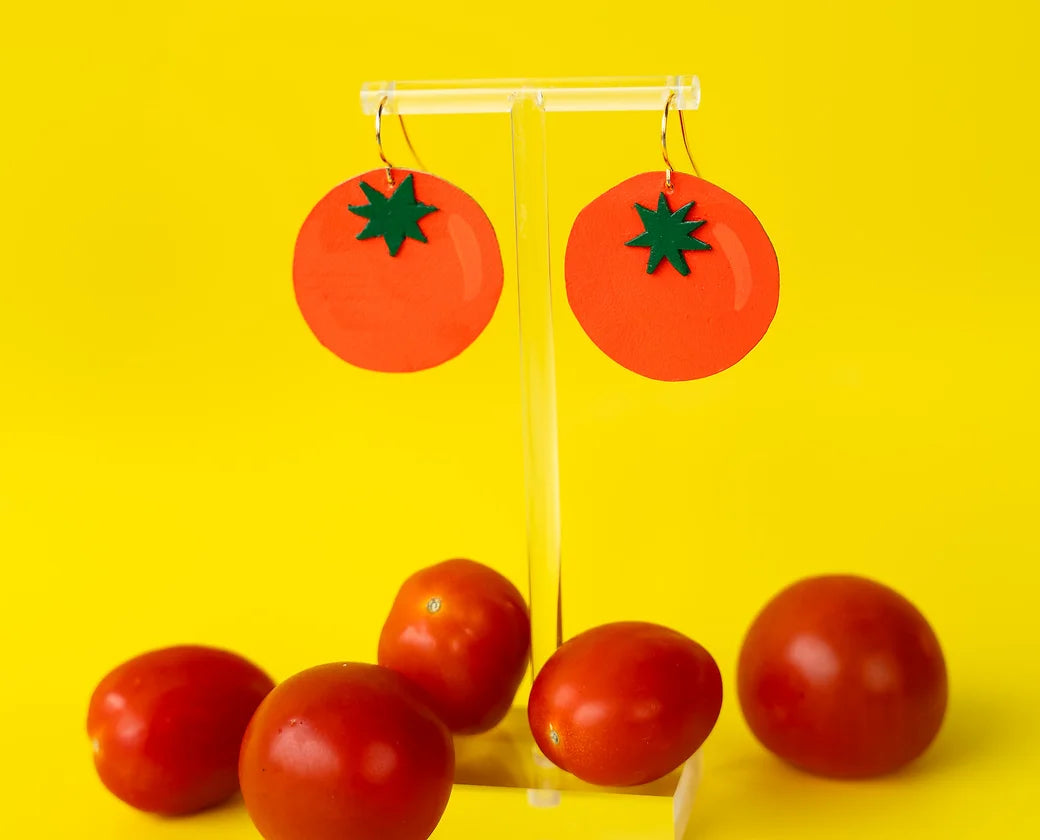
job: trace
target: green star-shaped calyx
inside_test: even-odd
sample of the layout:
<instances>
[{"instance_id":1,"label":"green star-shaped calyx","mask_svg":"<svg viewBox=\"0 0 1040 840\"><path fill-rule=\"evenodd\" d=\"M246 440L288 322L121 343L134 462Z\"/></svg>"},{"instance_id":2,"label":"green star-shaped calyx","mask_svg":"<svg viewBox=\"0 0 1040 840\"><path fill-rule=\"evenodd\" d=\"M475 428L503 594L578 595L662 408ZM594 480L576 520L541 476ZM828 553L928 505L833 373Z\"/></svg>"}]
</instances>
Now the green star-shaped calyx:
<instances>
[{"instance_id":1,"label":"green star-shaped calyx","mask_svg":"<svg viewBox=\"0 0 1040 840\"><path fill-rule=\"evenodd\" d=\"M390 196L386 196L376 188L361 180L360 187L370 203L366 205L348 205L348 211L369 221L357 236L358 240L382 237L388 247L390 256L396 256L406 237L425 243L427 239L417 222L427 215L438 210L435 206L419 203L415 198L413 174L408 174L394 190Z\"/></svg>"},{"instance_id":2,"label":"green star-shaped calyx","mask_svg":"<svg viewBox=\"0 0 1040 840\"><path fill-rule=\"evenodd\" d=\"M711 250L711 246L693 236L693 232L705 224L705 220L684 220L687 214L695 204L692 200L672 213L665 192L660 192L656 211L636 203L635 208L644 226L644 232L624 244L628 246L650 248L646 274L652 274L664 258L684 277L691 272L683 251L691 250L698 251Z\"/></svg>"}]
</instances>

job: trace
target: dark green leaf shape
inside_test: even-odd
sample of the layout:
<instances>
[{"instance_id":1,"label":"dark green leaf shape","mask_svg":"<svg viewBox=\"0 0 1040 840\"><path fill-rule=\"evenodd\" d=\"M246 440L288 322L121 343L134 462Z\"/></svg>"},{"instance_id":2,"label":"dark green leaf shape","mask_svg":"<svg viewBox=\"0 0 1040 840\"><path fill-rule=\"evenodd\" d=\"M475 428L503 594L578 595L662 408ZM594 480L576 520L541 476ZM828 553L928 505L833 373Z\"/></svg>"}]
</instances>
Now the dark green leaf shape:
<instances>
[{"instance_id":1,"label":"dark green leaf shape","mask_svg":"<svg viewBox=\"0 0 1040 840\"><path fill-rule=\"evenodd\" d=\"M692 201L671 212L665 192L660 192L656 211L636 203L635 208L644 226L644 232L627 242L627 246L650 248L646 273L652 275L664 258L684 277L691 272L683 251L698 251L711 250L711 246L693 236L693 232L705 224L705 220L686 221L685 217L696 203Z\"/></svg>"},{"instance_id":2,"label":"dark green leaf shape","mask_svg":"<svg viewBox=\"0 0 1040 840\"><path fill-rule=\"evenodd\" d=\"M369 201L368 205L348 205L348 211L369 221L356 238L359 240L382 237L388 247L390 256L396 256L407 237L424 243L428 241L418 224L420 219L438 210L436 207L418 202L415 197L413 175L409 173L388 198L376 188L362 181L360 187Z\"/></svg>"}]
</instances>

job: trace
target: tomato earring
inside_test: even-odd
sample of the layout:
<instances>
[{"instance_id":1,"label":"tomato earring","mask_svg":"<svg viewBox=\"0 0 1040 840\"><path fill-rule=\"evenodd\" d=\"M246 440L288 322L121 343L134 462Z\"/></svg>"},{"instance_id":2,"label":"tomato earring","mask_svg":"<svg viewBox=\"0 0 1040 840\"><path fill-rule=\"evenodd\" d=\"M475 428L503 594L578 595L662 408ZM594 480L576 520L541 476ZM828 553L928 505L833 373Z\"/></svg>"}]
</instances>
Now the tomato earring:
<instances>
[{"instance_id":1,"label":"tomato earring","mask_svg":"<svg viewBox=\"0 0 1040 840\"><path fill-rule=\"evenodd\" d=\"M619 364L646 377L668 381L690 380L713 375L740 361L763 337L777 309L779 290L779 269L773 245L755 215L735 196L699 177L675 172L667 153L667 121L675 94L667 99L662 117L661 144L666 171L637 174L599 196L580 212L570 232L565 261L567 298L579 323L594 343ZM695 172L681 109L678 113L685 148Z\"/></svg>"},{"instance_id":2,"label":"tomato earring","mask_svg":"<svg viewBox=\"0 0 1040 840\"><path fill-rule=\"evenodd\" d=\"M385 96L376 110L376 138L383 167L358 175L332 189L309 213L297 237L292 268L296 299L306 322L320 342L340 358L360 368L386 372L416 371L433 367L456 357L478 337L494 314L503 286L503 263L497 239L489 219L474 199L455 186L428 173L394 168L384 155L381 132ZM401 128L410 149L411 144L401 118Z\"/></svg>"}]
</instances>

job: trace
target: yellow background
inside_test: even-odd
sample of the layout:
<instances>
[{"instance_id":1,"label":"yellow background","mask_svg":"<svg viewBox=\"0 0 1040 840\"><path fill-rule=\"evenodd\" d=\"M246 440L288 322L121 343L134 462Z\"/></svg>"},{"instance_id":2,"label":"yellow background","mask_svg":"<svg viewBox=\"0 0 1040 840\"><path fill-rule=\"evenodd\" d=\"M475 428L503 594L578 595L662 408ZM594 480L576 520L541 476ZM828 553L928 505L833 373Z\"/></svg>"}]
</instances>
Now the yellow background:
<instances>
[{"instance_id":1,"label":"yellow background","mask_svg":"<svg viewBox=\"0 0 1040 840\"><path fill-rule=\"evenodd\" d=\"M705 98L688 122L702 174L744 199L771 232L783 271L780 309L770 333L745 361L712 379L679 385L646 381L614 365L588 341L566 306L561 262L569 224L582 205L626 176L658 167L657 114L553 115L549 121L565 565L566 635L607 619L645 618L674 626L706 644L725 671L728 700L711 741L693 825L698 838L1022 837L1036 831L1039 671L1035 319L1038 311L1035 2L763 2L672 4L530 2L472 8L468 0L380 3L299 1L277 8L255 3L22 3L5 12L0 34L0 396L0 638L2 642L2 837L253 838L253 829L237 806L180 824L138 815L105 793L94 777L83 722L92 685L126 656L183 640L230 646L281 677L320 661L372 657L379 626L397 585L410 570L451 555L472 555L524 582L524 533L515 286L510 281L486 334L456 361L421 375L383 376L352 369L319 346L296 311L289 273L294 234L311 205L336 183L377 164L371 124L357 106L358 85L367 79L699 73ZM734 702L734 664L744 628L771 593L804 574L834 570L871 574L907 594L934 623L948 657L952 696L944 732L921 762L893 778L855 785L821 781L787 770L754 743ZM509 264L513 246L508 121L505 117L413 117L408 128L428 167L472 193L491 215ZM631 837L598 806L571 826L522 835L521 793L460 792L436 837ZM388 124L389 152L403 157L399 134ZM646 821L645 837L668 836Z\"/></svg>"}]
</instances>

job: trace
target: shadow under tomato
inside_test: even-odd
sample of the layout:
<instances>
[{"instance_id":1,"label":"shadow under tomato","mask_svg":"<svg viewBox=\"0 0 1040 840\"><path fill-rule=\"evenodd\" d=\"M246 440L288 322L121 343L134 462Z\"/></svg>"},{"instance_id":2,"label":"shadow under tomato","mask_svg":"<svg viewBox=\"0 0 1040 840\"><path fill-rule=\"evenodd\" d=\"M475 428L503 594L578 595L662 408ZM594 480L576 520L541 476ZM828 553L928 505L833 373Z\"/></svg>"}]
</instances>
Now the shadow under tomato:
<instances>
[{"instance_id":1,"label":"shadow under tomato","mask_svg":"<svg viewBox=\"0 0 1040 840\"><path fill-rule=\"evenodd\" d=\"M199 811L181 815L151 815L165 822L175 823L205 815L216 816L227 813L244 810L244 802L240 791L236 791L229 799Z\"/></svg>"},{"instance_id":2,"label":"shadow under tomato","mask_svg":"<svg viewBox=\"0 0 1040 840\"><path fill-rule=\"evenodd\" d=\"M769 836L761 834L761 825L789 826L811 818L814 825L826 823L841 825L849 809L867 807L884 797L884 791L899 787L909 789L941 780L948 772L960 771L966 763L976 762L1007 750L1017 725L994 700L968 697L951 702L944 724L933 744L917 759L891 774L863 779L831 779L807 773L774 756L750 737L724 759L716 754L708 764L687 831L686 837L708 837L716 824L725 825L727 833L742 837L741 830L764 840Z\"/></svg>"},{"instance_id":3,"label":"shadow under tomato","mask_svg":"<svg viewBox=\"0 0 1040 840\"><path fill-rule=\"evenodd\" d=\"M938 774L949 768L959 766L966 762L977 761L981 756L1001 751L1016 729L1006 710L1001 708L994 698L965 697L951 700L943 725L934 742L919 758L887 778L909 780Z\"/></svg>"},{"instance_id":4,"label":"shadow under tomato","mask_svg":"<svg viewBox=\"0 0 1040 840\"><path fill-rule=\"evenodd\" d=\"M841 795L841 789L854 783L817 777L794 768L757 745L749 743L739 755L722 762L708 762L684 838L711 837L716 830L729 836L754 837L758 840L790 836L791 827L811 821L816 825L827 823L840 826L845 818L846 797ZM764 827L776 826L776 834L765 833Z\"/></svg>"}]
</instances>

